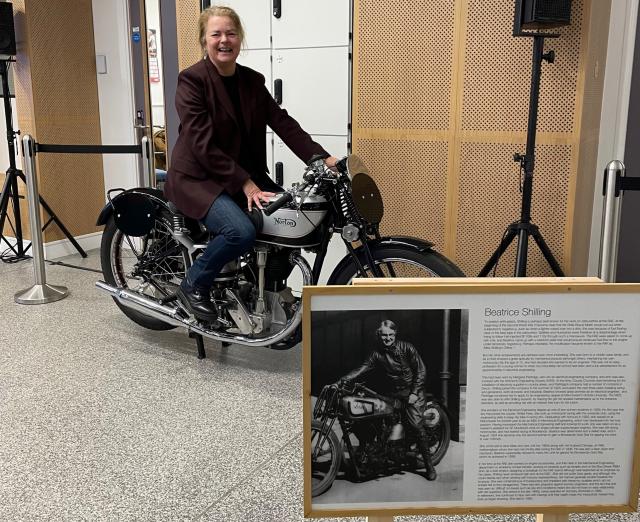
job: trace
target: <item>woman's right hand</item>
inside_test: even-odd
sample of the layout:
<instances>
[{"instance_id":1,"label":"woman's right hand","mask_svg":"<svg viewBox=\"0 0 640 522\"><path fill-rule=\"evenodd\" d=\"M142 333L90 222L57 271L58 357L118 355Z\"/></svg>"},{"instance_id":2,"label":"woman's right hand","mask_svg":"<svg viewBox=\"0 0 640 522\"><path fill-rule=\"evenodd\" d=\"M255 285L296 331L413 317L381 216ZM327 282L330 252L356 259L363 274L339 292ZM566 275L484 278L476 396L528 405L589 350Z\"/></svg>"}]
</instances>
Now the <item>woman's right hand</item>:
<instances>
[{"instance_id":1,"label":"woman's right hand","mask_svg":"<svg viewBox=\"0 0 640 522\"><path fill-rule=\"evenodd\" d=\"M275 193L263 191L249 178L244 184L242 188L244 193L247 198L247 204L249 212L251 212L254 203L258 208L263 209L261 202L269 202L269 199L275 195Z\"/></svg>"}]
</instances>

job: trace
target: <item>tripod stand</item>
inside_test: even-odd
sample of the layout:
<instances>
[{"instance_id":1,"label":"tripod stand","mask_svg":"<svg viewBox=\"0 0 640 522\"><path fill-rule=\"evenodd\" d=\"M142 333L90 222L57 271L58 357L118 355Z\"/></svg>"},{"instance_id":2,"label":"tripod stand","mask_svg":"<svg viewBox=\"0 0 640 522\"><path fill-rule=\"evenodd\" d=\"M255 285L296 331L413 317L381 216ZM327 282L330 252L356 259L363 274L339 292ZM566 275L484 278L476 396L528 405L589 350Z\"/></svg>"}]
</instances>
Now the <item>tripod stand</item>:
<instances>
[{"instance_id":1,"label":"tripod stand","mask_svg":"<svg viewBox=\"0 0 640 522\"><path fill-rule=\"evenodd\" d=\"M479 273L480 277L487 276L514 239L518 237L515 271L514 275L518 277L526 277L526 272L529 235L532 236L555 275L560 276L564 275L562 270L545 241L537 226L531 222L531 204L533 188L533 175L535 164L535 145L541 70L543 59L553 64L554 58L554 52L543 53L545 37L555 37L559 35L514 32L514 36L532 36L534 40L533 49L532 72L526 150L525 155L515 154L513 159L520 163L523 172L521 213L520 220L509 225L506 233L499 246Z\"/></svg>"},{"instance_id":2,"label":"tripod stand","mask_svg":"<svg viewBox=\"0 0 640 522\"><path fill-rule=\"evenodd\" d=\"M3 240L14 254L14 260L27 259L26 253L31 245L24 249L23 242L22 225L20 211L18 187L18 177L26 184L26 178L23 172L16 168L15 155L15 138L20 131L14 131L12 121L12 112L9 89L8 75L10 62L15 60L6 58L0 60L0 73L2 84L2 94L4 105L10 166L6 171L6 177L0 197L0 246ZM42 228L43 232L52 221L56 224L82 257L87 257L86 253L46 202L41 195L38 200L49 216L48 220ZM12 245L3 234L10 200L12 204L14 219L14 229L16 244Z\"/></svg>"}]
</instances>

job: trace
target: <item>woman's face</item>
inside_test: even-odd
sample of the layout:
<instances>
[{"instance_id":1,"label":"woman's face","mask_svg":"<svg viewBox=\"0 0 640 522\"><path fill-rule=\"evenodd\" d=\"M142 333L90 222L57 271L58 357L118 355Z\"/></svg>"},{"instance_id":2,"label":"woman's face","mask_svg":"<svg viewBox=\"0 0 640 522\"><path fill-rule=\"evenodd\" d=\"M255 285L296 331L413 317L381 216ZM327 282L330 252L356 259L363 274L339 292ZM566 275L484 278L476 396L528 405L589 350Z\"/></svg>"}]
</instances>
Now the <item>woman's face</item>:
<instances>
[{"instance_id":1,"label":"woman's face","mask_svg":"<svg viewBox=\"0 0 640 522\"><path fill-rule=\"evenodd\" d=\"M241 41L237 29L230 18L226 16L213 16L209 18L205 35L205 40L207 55L217 68L221 75L232 75L235 71L235 63L240 51L241 45Z\"/></svg>"}]
</instances>

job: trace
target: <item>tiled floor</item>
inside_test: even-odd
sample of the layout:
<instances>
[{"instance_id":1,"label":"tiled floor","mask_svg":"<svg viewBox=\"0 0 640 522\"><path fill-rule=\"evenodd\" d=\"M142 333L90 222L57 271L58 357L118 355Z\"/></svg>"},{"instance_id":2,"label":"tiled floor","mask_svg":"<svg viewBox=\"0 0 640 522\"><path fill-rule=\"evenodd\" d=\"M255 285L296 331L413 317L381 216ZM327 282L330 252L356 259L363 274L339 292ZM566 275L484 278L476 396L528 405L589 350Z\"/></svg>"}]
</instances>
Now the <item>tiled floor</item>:
<instances>
[{"instance_id":1,"label":"tiled floor","mask_svg":"<svg viewBox=\"0 0 640 522\"><path fill-rule=\"evenodd\" d=\"M208 359L200 361L195 357L195 344L180 331L154 332L142 329L127 319L109 298L93 287L100 274L61 266L47 266L47 282L68 286L70 297L49 305L23 306L14 303L12 294L34 283L31 262L9 265L0 263L0 521L47 520L127 520L302 521L302 450L301 347L284 352L237 346L225 348L207 341ZM407 521L491 520L532 521L534 516L482 516L468 517L409 517ZM640 521L637 514L628 515L574 516L573 521ZM92 268L100 265L96 251L86 261L72 255L66 262Z\"/></svg>"}]
</instances>

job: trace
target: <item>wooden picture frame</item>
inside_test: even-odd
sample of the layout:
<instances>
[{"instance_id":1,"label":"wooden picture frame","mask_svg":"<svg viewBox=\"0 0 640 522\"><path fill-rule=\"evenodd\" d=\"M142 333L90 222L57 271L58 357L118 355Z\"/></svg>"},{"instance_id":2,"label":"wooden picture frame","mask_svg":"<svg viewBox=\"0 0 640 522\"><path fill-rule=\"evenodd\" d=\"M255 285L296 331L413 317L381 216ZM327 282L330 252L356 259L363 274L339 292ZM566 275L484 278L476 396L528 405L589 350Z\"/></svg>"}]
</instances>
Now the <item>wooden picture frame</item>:
<instances>
[{"instance_id":1,"label":"wooden picture frame","mask_svg":"<svg viewBox=\"0 0 640 522\"><path fill-rule=\"evenodd\" d=\"M636 511L640 480L638 401L640 390L640 285L598 283L592 280L508 284L491 280L447 283L445 278L434 283L396 285L388 284L323 287L305 287L303 296L304 512L307 517L386 516L430 514L616 512ZM390 311L398 311L398 339L425 311L468 310L468 359L467 414L462 453L457 442L457 455L463 454L462 497L458 500L444 496L431 501L395 500L389 474L360 482L350 482L342 470L328 492L312 498L311 451L312 402L340 371L324 367L336 364L335 347L341 334L332 335L330 341L322 341L323 331L335 328L335 317L351 329L370 326ZM561 388L571 400L549 399L546 431L542 436L552 450L526 456L524 446L510 443L517 439L504 434L493 442L478 435L480 427L488 434L494 424L480 420L480 409L489 420L493 411L521 411L516 407L500 406L500 387L488 385L481 392L484 380L500 379L523 397L527 388L522 383L517 365L502 363L500 353L516 353L539 373L540 383L556 383L552 386L533 386L529 388L540 396ZM591 491L586 478L579 491L567 489L565 494L531 496L533 481L528 485L528 496L514 493L518 466L508 466L519 459L525 467L556 476L574 469L583 476L598 475L607 486L606 493L584 497L580 491ZM526 323L527 343L536 343L537 333L555 329L555 334L543 334L539 348L499 349L499 343L520 337L504 333L518 330L508 326L501 327L499 321L510 321L509 316L483 316L497 310L524 312L525 307L532 313L518 318ZM591 406L603 415L612 415L612 427L603 421L594 423L609 434L590 438L582 416ZM506 440L511 444L508 451L517 451L516 460L486 458L486 448L494 447L496 454L508 455ZM574 437L563 438L559 414L572 418ZM601 387L598 401L592 401L588 386L573 385L585 381ZM492 500L493 484L506 483L504 496ZM438 470L441 477L454 476L455 466ZM369 345L372 339L351 333L352 338ZM424 488L435 488L439 478L432 484L423 479ZM563 366L562 372L554 368L554 356ZM400 477L401 482L414 473L410 470ZM489 345L489 331L498 336ZM331 501L320 500L331 491ZM479 400L486 400L485 406L478 408ZM485 358L484 370L477 366ZM362 484L366 484L369 492L363 493ZM504 418L495 425L507 425ZM536 417L522 414L523 420ZM558 461L554 452L564 455ZM478 340L478 331L486 334Z\"/></svg>"}]
</instances>

